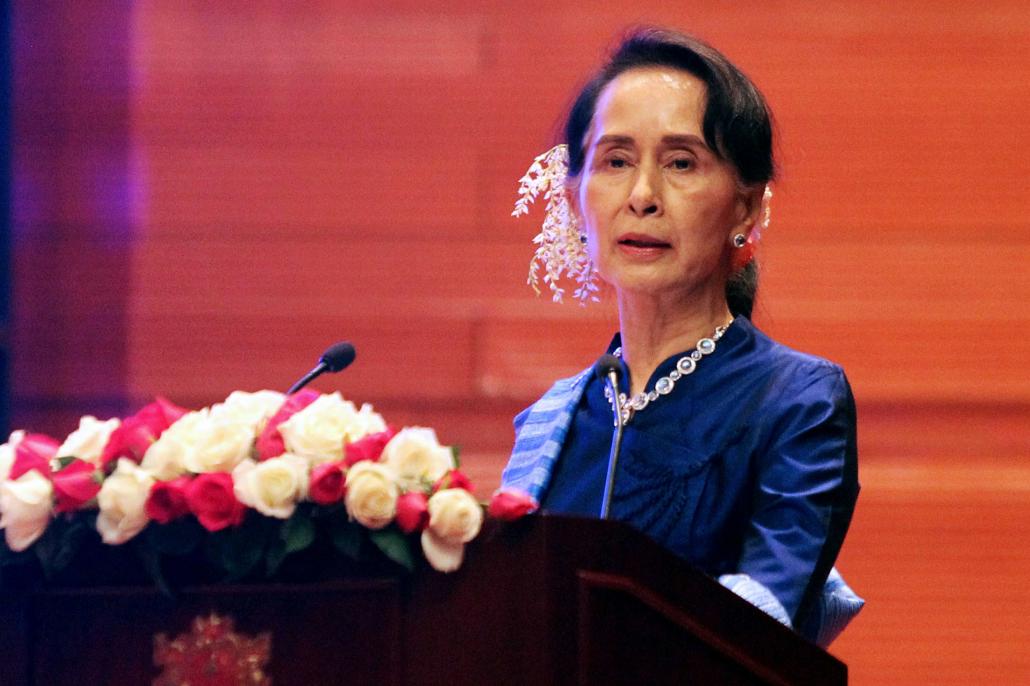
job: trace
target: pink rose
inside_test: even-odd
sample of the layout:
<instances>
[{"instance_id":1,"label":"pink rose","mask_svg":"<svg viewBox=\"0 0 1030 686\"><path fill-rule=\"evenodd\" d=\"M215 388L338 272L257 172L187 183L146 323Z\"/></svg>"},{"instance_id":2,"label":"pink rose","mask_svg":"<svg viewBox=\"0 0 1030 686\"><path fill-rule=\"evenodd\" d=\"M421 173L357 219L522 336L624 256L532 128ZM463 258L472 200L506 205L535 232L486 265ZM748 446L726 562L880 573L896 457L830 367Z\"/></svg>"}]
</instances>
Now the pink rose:
<instances>
[{"instance_id":1,"label":"pink rose","mask_svg":"<svg viewBox=\"0 0 1030 686\"><path fill-rule=\"evenodd\" d=\"M61 444L49 436L41 434L26 434L15 448L15 455L8 478L12 482L29 471L36 469L43 477L50 478L50 463Z\"/></svg>"},{"instance_id":2,"label":"pink rose","mask_svg":"<svg viewBox=\"0 0 1030 686\"><path fill-rule=\"evenodd\" d=\"M306 407L316 400L322 394L312 389L305 389L287 397L280 409L269 419L257 440L256 445L259 462L281 455L285 452L284 440L278 428L283 423L293 415Z\"/></svg>"},{"instance_id":3,"label":"pink rose","mask_svg":"<svg viewBox=\"0 0 1030 686\"><path fill-rule=\"evenodd\" d=\"M396 433L395 429L388 427L385 431L369 434L356 441L349 443L344 446L345 455L344 460L346 466L350 467L359 462L366 460L375 462L379 460L385 446Z\"/></svg>"},{"instance_id":4,"label":"pink rose","mask_svg":"<svg viewBox=\"0 0 1030 686\"><path fill-rule=\"evenodd\" d=\"M125 458L139 464L150 445L167 429L176 421L186 413L185 409L175 405L164 398L157 397L155 401L142 408L135 414L125 419L111 434L101 456L101 466L105 468L116 463L118 459Z\"/></svg>"},{"instance_id":5,"label":"pink rose","mask_svg":"<svg viewBox=\"0 0 1030 686\"><path fill-rule=\"evenodd\" d=\"M213 472L198 475L191 481L186 490L186 495L190 510L195 514L203 527L212 532L239 525L244 521L246 507L236 499L232 475L224 472Z\"/></svg>"},{"instance_id":6,"label":"pink rose","mask_svg":"<svg viewBox=\"0 0 1030 686\"><path fill-rule=\"evenodd\" d=\"M321 505L329 505L337 503L342 500L345 488L345 476L341 464L337 462L325 462L316 466L311 472L308 493L310 500Z\"/></svg>"},{"instance_id":7,"label":"pink rose","mask_svg":"<svg viewBox=\"0 0 1030 686\"><path fill-rule=\"evenodd\" d=\"M433 486L432 491L434 492L450 488L458 488L463 489L471 493L474 491L473 485L469 478L463 473L456 469L452 469L443 475Z\"/></svg>"},{"instance_id":8,"label":"pink rose","mask_svg":"<svg viewBox=\"0 0 1030 686\"><path fill-rule=\"evenodd\" d=\"M145 506L146 514L155 521L162 524L166 524L189 513L190 509L187 493L191 479L187 476L182 476L171 480L155 482L150 491Z\"/></svg>"},{"instance_id":9,"label":"pink rose","mask_svg":"<svg viewBox=\"0 0 1030 686\"><path fill-rule=\"evenodd\" d=\"M533 512L539 508L538 502L526 493L516 489L500 489L493 494L488 510L489 516L506 521L513 521Z\"/></svg>"},{"instance_id":10,"label":"pink rose","mask_svg":"<svg viewBox=\"0 0 1030 686\"><path fill-rule=\"evenodd\" d=\"M98 495L101 485L95 478L97 471L95 466L82 460L75 459L62 469L54 473L51 478L56 499L56 504L55 508L57 512L70 512L78 509Z\"/></svg>"},{"instance_id":11,"label":"pink rose","mask_svg":"<svg viewBox=\"0 0 1030 686\"><path fill-rule=\"evenodd\" d=\"M396 521L400 529L405 533L411 533L425 529L429 522L428 499L425 494L417 491L410 491L400 496L397 502Z\"/></svg>"}]
</instances>

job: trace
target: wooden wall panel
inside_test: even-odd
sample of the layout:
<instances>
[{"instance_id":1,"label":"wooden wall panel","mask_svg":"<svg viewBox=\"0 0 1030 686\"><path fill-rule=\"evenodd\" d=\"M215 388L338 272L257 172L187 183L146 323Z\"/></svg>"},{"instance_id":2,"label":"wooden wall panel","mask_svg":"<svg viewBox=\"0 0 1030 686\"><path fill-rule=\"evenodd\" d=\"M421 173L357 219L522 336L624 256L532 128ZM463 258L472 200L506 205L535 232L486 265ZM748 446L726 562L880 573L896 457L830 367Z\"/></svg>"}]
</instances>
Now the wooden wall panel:
<instances>
[{"instance_id":1,"label":"wooden wall panel","mask_svg":"<svg viewBox=\"0 0 1030 686\"><path fill-rule=\"evenodd\" d=\"M282 388L309 368L326 344L349 337L359 348L354 367L318 385L373 404L394 423L435 425L444 441L465 446L466 463L484 496L496 485L511 439L510 418L551 382L593 361L618 325L610 303L585 309L534 298L523 282L540 214L517 221L509 217L517 181L534 156L551 145L563 110L614 34L632 22L669 23L709 39L757 79L777 113L781 170L767 239L758 323L779 339L844 364L858 396L864 491L841 565L871 605L833 650L850 663L854 684L1013 683L1028 680L1022 617L1030 607L1012 592L1030 579L1018 541L1027 537L1026 483L1030 483L1030 321L1028 296L1030 132L1030 8L1015 0L976 3L915 0L894 5L830 2L600 4L425 2L262 2L16 3L14 411L16 423L61 434L78 412L115 413L158 392L190 407L210 403L235 388Z\"/></svg>"}]
</instances>

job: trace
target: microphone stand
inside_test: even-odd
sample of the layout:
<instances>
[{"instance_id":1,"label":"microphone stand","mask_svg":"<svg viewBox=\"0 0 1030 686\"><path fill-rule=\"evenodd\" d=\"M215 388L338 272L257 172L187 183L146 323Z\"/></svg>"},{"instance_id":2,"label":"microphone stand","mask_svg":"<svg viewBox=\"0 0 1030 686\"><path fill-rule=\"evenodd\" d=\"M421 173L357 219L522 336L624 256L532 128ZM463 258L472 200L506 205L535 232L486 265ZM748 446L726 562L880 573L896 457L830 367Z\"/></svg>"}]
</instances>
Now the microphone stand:
<instances>
[{"instance_id":1,"label":"microphone stand","mask_svg":"<svg viewBox=\"0 0 1030 686\"><path fill-rule=\"evenodd\" d=\"M616 359L616 365L607 365L604 376L604 381L607 386L613 400L614 430L609 456L604 490L600 515L601 519L609 519L611 500L614 488L616 469L620 450L624 424L619 398L618 378L619 368L618 363Z\"/></svg>"}]
</instances>

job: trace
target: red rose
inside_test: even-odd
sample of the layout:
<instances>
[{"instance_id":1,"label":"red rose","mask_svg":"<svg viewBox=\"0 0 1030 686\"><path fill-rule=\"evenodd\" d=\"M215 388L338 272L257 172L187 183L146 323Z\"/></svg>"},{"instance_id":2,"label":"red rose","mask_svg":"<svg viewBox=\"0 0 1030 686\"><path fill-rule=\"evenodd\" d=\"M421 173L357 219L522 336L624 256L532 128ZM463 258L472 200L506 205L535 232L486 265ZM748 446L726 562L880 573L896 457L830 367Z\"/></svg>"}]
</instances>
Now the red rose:
<instances>
[{"instance_id":1,"label":"red rose","mask_svg":"<svg viewBox=\"0 0 1030 686\"><path fill-rule=\"evenodd\" d=\"M101 486L95 477L97 470L95 466L82 460L75 459L62 469L51 476L56 502L55 508L57 512L70 512L78 509L97 495Z\"/></svg>"},{"instance_id":2,"label":"red rose","mask_svg":"<svg viewBox=\"0 0 1030 686\"><path fill-rule=\"evenodd\" d=\"M493 494L488 510L489 516L506 521L512 521L520 518L538 509L539 505L536 500L527 494L516 489L500 489Z\"/></svg>"},{"instance_id":3,"label":"red rose","mask_svg":"<svg viewBox=\"0 0 1030 686\"><path fill-rule=\"evenodd\" d=\"M354 442L345 444L344 449L345 453L344 464L349 467L363 460L378 461L385 446L398 431L389 426L385 431L369 434Z\"/></svg>"},{"instance_id":4,"label":"red rose","mask_svg":"<svg viewBox=\"0 0 1030 686\"><path fill-rule=\"evenodd\" d=\"M54 438L41 434L26 434L23 438L15 447L15 457L11 466L8 478L14 480L35 468L42 475L49 478L51 473L50 462L57 452L60 445Z\"/></svg>"},{"instance_id":5,"label":"red rose","mask_svg":"<svg viewBox=\"0 0 1030 686\"><path fill-rule=\"evenodd\" d=\"M220 472L200 474L187 485L186 496L189 507L204 528L212 532L239 525L243 522L245 515L245 506L237 500L234 494L232 476L227 473Z\"/></svg>"},{"instance_id":6,"label":"red rose","mask_svg":"<svg viewBox=\"0 0 1030 686\"><path fill-rule=\"evenodd\" d=\"M315 467L311 473L309 487L309 497L311 501L323 505L330 505L341 501L345 490L345 476L340 462L325 462Z\"/></svg>"},{"instance_id":7,"label":"red rose","mask_svg":"<svg viewBox=\"0 0 1030 686\"><path fill-rule=\"evenodd\" d=\"M287 397L278 411L269 419L257 440L256 445L259 462L281 455L285 452L284 440L277 428L293 415L306 407L316 400L321 394L317 391L310 389L306 389Z\"/></svg>"},{"instance_id":8,"label":"red rose","mask_svg":"<svg viewBox=\"0 0 1030 686\"><path fill-rule=\"evenodd\" d=\"M126 458L140 464L147 449L173 423L186 413L186 410L171 403L164 398L158 397L155 401L142 408L135 414L123 420L110 436L101 457L101 465L105 470L119 459Z\"/></svg>"},{"instance_id":9,"label":"red rose","mask_svg":"<svg viewBox=\"0 0 1030 686\"><path fill-rule=\"evenodd\" d=\"M433 492L444 489L451 488L460 488L472 493L474 489L471 481L465 474L456 469L452 469L443 475L433 486Z\"/></svg>"},{"instance_id":10,"label":"red rose","mask_svg":"<svg viewBox=\"0 0 1030 686\"><path fill-rule=\"evenodd\" d=\"M417 491L411 491L401 495L397 500L396 509L396 521L400 529L405 533L411 533L425 529L429 521L429 514L427 506L428 499L425 494Z\"/></svg>"},{"instance_id":11,"label":"red rose","mask_svg":"<svg viewBox=\"0 0 1030 686\"><path fill-rule=\"evenodd\" d=\"M185 409L174 404L162 397L157 396L153 402L142 408L133 416L150 428L153 434L158 437L177 420L187 413Z\"/></svg>"},{"instance_id":12,"label":"red rose","mask_svg":"<svg viewBox=\"0 0 1030 686\"><path fill-rule=\"evenodd\" d=\"M191 479L187 476L181 476L169 481L158 481L151 487L145 507L145 511L150 518L162 524L166 524L189 513L190 507L187 496L187 492Z\"/></svg>"}]
</instances>

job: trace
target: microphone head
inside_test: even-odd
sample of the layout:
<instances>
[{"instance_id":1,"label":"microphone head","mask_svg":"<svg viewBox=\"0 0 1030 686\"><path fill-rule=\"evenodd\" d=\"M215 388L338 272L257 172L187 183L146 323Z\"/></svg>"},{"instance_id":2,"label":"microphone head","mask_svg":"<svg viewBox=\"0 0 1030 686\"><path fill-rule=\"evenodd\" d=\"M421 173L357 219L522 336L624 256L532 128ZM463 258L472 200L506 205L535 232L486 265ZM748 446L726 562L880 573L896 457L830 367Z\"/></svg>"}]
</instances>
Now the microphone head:
<instances>
[{"instance_id":1,"label":"microphone head","mask_svg":"<svg viewBox=\"0 0 1030 686\"><path fill-rule=\"evenodd\" d=\"M606 354L601 356L595 364L594 370L598 379L603 382L607 382L611 372L615 373L617 377L621 376L623 370L621 362L618 358L611 354Z\"/></svg>"},{"instance_id":2,"label":"microphone head","mask_svg":"<svg viewBox=\"0 0 1030 686\"><path fill-rule=\"evenodd\" d=\"M350 342L337 342L324 351L319 361L325 365L330 372L339 372L351 364L357 355L354 347Z\"/></svg>"}]
</instances>

